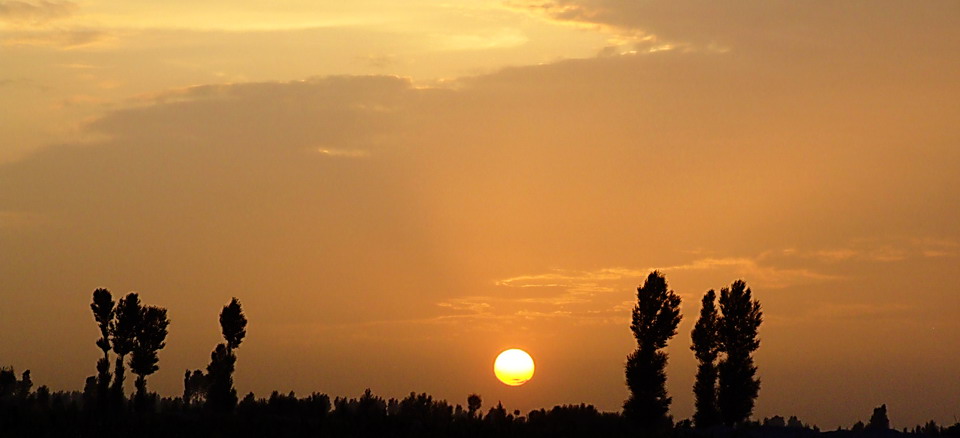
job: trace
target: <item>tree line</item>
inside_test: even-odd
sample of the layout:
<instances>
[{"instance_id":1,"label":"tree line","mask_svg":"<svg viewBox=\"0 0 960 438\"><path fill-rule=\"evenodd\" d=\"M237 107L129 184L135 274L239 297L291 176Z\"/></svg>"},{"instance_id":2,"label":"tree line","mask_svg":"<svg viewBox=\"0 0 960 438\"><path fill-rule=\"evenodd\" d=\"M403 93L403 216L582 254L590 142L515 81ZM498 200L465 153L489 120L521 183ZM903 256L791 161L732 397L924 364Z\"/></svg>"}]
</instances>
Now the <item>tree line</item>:
<instances>
[{"instance_id":1,"label":"tree line","mask_svg":"<svg viewBox=\"0 0 960 438\"><path fill-rule=\"evenodd\" d=\"M577 436L709 438L757 437L802 438L821 434L820 430L797 419L776 416L759 421L750 420L761 387L752 355L760 347L759 328L763 320L760 303L741 279L717 292L712 289L703 294L699 316L691 332L691 349L698 363L694 387L695 409L694 418L675 422L668 412L672 401L666 390L667 343L675 336L681 319L679 295L669 288L664 274L653 270L638 288L629 326L638 344L626 358L625 376L629 394L621 412L601 412L591 405L563 405L522 414L519 410L509 411L499 402L484 412L481 396L471 393L463 406L413 392L401 399L383 399L368 389L357 398L334 397L316 392L305 397L275 392L266 398L257 398L251 391L240 400L233 381L238 349L246 335L247 320L237 297L223 307L218 317L223 341L214 347L205 369L185 370L182 396L164 398L148 391L147 378L159 369L159 352L164 348L170 322L165 308L143 304L135 291L115 301L108 289L95 289L90 307L101 336L94 342L102 353L96 364L96 374L87 378L83 391L53 393L44 385L34 390L29 369L17 377L12 368L0 368L0 436L378 436L521 436L554 437ZM869 436L888 437L891 431L885 404L875 410L868 423L857 422L849 430L837 429L838 438ZM960 437L960 423L943 428L932 421L902 432L925 436ZM133 393L128 399L123 390L127 368L136 376Z\"/></svg>"}]
</instances>

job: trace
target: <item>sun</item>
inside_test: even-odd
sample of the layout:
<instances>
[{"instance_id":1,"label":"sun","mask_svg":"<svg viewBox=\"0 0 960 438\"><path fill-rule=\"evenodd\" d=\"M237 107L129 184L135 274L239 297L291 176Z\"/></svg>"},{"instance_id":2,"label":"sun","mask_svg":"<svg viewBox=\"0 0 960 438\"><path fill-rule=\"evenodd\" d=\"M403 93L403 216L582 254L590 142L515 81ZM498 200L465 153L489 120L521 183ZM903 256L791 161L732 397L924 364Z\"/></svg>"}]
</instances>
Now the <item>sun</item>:
<instances>
[{"instance_id":1,"label":"sun","mask_svg":"<svg viewBox=\"0 0 960 438\"><path fill-rule=\"evenodd\" d=\"M526 352L520 349L508 349L499 354L494 363L494 372L497 378L506 385L513 386L519 386L529 381L533 376L535 367L532 357Z\"/></svg>"}]
</instances>

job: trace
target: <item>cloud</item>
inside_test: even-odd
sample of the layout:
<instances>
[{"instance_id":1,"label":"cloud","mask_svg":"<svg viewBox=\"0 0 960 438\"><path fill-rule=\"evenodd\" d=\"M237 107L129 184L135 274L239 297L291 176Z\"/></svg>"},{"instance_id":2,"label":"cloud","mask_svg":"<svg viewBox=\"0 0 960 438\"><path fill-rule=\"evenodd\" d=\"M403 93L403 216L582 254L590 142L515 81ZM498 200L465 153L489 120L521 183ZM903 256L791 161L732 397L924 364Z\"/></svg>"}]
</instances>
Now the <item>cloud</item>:
<instances>
[{"instance_id":1,"label":"cloud","mask_svg":"<svg viewBox=\"0 0 960 438\"><path fill-rule=\"evenodd\" d=\"M554 269L544 273L515 276L495 281L496 288L504 289L496 295L460 298L439 302L438 306L454 311L452 318L470 317L491 318L551 319L561 317L584 322L620 323L633 303L622 299L652 271L658 270L672 276L690 276L689 271L698 276L705 272L723 272L726 278L745 278L752 287L764 289L780 289L799 285L839 280L840 276L820 273L808 268L789 268L777 267L764 262L764 255L755 258L737 257L696 259L684 264L658 267L640 268L615 267L590 270L576 270ZM701 291L692 294L682 290L680 295L697 296Z\"/></svg>"},{"instance_id":2,"label":"cloud","mask_svg":"<svg viewBox=\"0 0 960 438\"><path fill-rule=\"evenodd\" d=\"M597 293L612 292L621 288L623 281L628 280L633 282L640 281L655 270L667 273L687 271L727 271L729 276L745 278L749 283L766 288L782 288L812 281L822 281L837 280L837 276L821 273L805 268L783 268L765 264L763 255L755 258L742 257L702 258L683 264L657 267L637 268L614 267L587 271L578 271L555 269L549 273L517 276L497 281L497 286L512 288L550 288L563 291L561 295L542 299L514 298L522 302L550 302L556 305L587 301Z\"/></svg>"},{"instance_id":3,"label":"cloud","mask_svg":"<svg viewBox=\"0 0 960 438\"><path fill-rule=\"evenodd\" d=\"M533 13L553 20L618 32L623 36L642 35L651 36L662 43L669 43L723 52L733 49L747 51L766 47L814 49L825 52L846 52L863 56L867 50L907 55L911 52L935 53L927 44L939 46L951 38L953 22L960 8L955 1L938 1L906 4L895 0L883 0L850 4L824 1L798 3L787 0L745 0L733 2L717 2L706 0L656 0L634 1L612 0L507 0L503 3L508 7ZM872 44L866 39L883 40L883 44ZM891 27L901 31L890 32Z\"/></svg>"},{"instance_id":4,"label":"cloud","mask_svg":"<svg viewBox=\"0 0 960 438\"><path fill-rule=\"evenodd\" d=\"M443 301L437 304L437 306L447 308L451 310L468 314L485 314L491 309L491 305L489 303L492 299L492 297L479 296L473 297L466 297Z\"/></svg>"},{"instance_id":5,"label":"cloud","mask_svg":"<svg viewBox=\"0 0 960 438\"><path fill-rule=\"evenodd\" d=\"M105 254L125 254L133 247L152 249L150 263L127 266L170 266L183 250L201 267L216 253L229 252L204 278L232 283L239 264L253 286L279 276L279 290L311 290L333 301L315 315L305 308L290 310L303 320L382 320L376 312L410 312L417 319L464 313L453 297L501 297L485 302L497 314L551 315L559 309L581 316L624 305L617 291L630 291L651 267L679 273L716 273L730 279L742 277L756 287L777 288L829 281L843 274L820 266L759 256L772 245L838 249L824 242L823 232L872 235L897 226L904 214L933 214L931 204L900 208L915 199L904 185L952 188L950 172L931 172L930 168L951 168L957 158L931 139L910 137L917 159L927 151L937 160L899 161L895 178L887 165L861 161L893 149L904 134L883 129L908 115L902 105L860 107L876 88L849 86L852 97L822 90L801 75L786 86L770 75L727 74L731 60L700 54L665 53L646 57L608 57L513 69L460 80L448 87L417 87L408 79L388 76L326 77L299 81L204 85L145 95L88 126L108 139L91 144L55 146L24 160L0 168L0 209L39 212L69 224L62 237L75 249L93 244ZM345 305L356 296L338 296L337 290L373 297L386 276L400 281L398 296L370 303L374 310ZM935 89L911 94L913 102L944 93L937 76L924 83ZM824 116L822 108L859 114L855 124ZM723 248L712 255L677 256L689 247ZM137 259L106 255L86 262L130 264ZM861 148L847 143L849 135L874 139ZM928 235L950 234L947 227L931 221ZM944 117L944 126L926 133L951 132L952 118ZM815 109L796 112L800 95ZM767 90L760 106L752 86ZM262 260L294 260L281 267Z\"/></svg>"},{"instance_id":6,"label":"cloud","mask_svg":"<svg viewBox=\"0 0 960 438\"><path fill-rule=\"evenodd\" d=\"M108 39L109 32L103 29L66 25L58 23L75 15L79 8L77 3L69 1L15 1L0 1L0 25L5 24L5 28L0 35L0 46L13 47L25 46L52 47L63 49L74 49L93 45Z\"/></svg>"},{"instance_id":7,"label":"cloud","mask_svg":"<svg viewBox=\"0 0 960 438\"><path fill-rule=\"evenodd\" d=\"M666 272L681 271L724 270L730 272L736 276L744 279L750 284L765 288L778 289L813 282L836 280L842 277L818 272L808 268L793 268L777 267L765 262L763 254L755 258L737 257L700 259L688 264L666 267L661 269Z\"/></svg>"},{"instance_id":8,"label":"cloud","mask_svg":"<svg viewBox=\"0 0 960 438\"><path fill-rule=\"evenodd\" d=\"M559 320L563 320L567 323L580 325L585 324L623 324L628 318L633 303L629 301L611 303L607 300L595 301L579 301L544 299L514 298L506 296L487 296L483 297L467 297L441 301L435 305L451 312L442 315L406 322L414 324L441 325L454 325L469 322L475 324L494 324L487 329L494 329L499 326L532 322L542 323ZM549 307L540 308L543 303Z\"/></svg>"},{"instance_id":9,"label":"cloud","mask_svg":"<svg viewBox=\"0 0 960 438\"><path fill-rule=\"evenodd\" d=\"M810 251L792 253L791 255L833 263L844 262L877 262L881 263L900 262L908 259L922 257L949 257L956 256L958 245L955 241L948 239L922 238L893 238L887 237L880 239L861 239L852 241L846 246Z\"/></svg>"},{"instance_id":10,"label":"cloud","mask_svg":"<svg viewBox=\"0 0 960 438\"><path fill-rule=\"evenodd\" d=\"M6 32L0 40L0 46L28 46L51 47L68 50L92 46L106 42L112 39L113 35L107 31L96 29L72 28L54 28L38 30L18 30Z\"/></svg>"},{"instance_id":11,"label":"cloud","mask_svg":"<svg viewBox=\"0 0 960 438\"><path fill-rule=\"evenodd\" d=\"M948 239L923 238L925 239L915 239L911 242L918 247L921 254L925 257L932 258L955 257L960 256L960 242Z\"/></svg>"},{"instance_id":12,"label":"cloud","mask_svg":"<svg viewBox=\"0 0 960 438\"><path fill-rule=\"evenodd\" d=\"M49 1L45 0L35 1L0 1L0 22L5 22L16 25L26 25L33 26L42 25L52 21L63 19L75 14L79 7L75 2L67 1Z\"/></svg>"},{"instance_id":13,"label":"cloud","mask_svg":"<svg viewBox=\"0 0 960 438\"><path fill-rule=\"evenodd\" d=\"M571 316L582 315L583 307L610 306L610 300L607 296L628 290L628 286L641 281L651 271L658 270L672 277L699 275L706 273L723 273L723 277L744 279L755 288L769 290L832 282L849 279L844 275L837 274L836 264L888 263L903 262L922 257L956 257L955 249L958 245L951 239L894 239L887 244L873 239L859 241L852 247L805 251L790 249L775 251L765 251L754 257L703 257L681 264L642 268L615 267L590 270L553 269L544 273L515 276L496 281L496 286L515 290L497 299L483 297L483 310L490 311L492 302L510 303L514 305L544 304L566 308L572 306L580 309ZM874 317L903 309L899 303L881 306L833 303L817 307L818 313L804 317L827 317L841 313ZM626 301L606 310L629 308L632 302ZM530 312L530 315L555 316L545 312ZM695 297L700 291L693 294L682 290L680 294ZM833 273L823 272L817 268L826 268Z\"/></svg>"},{"instance_id":14,"label":"cloud","mask_svg":"<svg viewBox=\"0 0 960 438\"><path fill-rule=\"evenodd\" d=\"M322 147L317 149L320 154L326 156L332 157L353 158L366 158L370 156L369 152L362 150L355 150L333 149Z\"/></svg>"},{"instance_id":15,"label":"cloud","mask_svg":"<svg viewBox=\"0 0 960 438\"><path fill-rule=\"evenodd\" d=\"M771 316L781 309L810 308L834 295L861 299L913 289L889 283L899 270L948 264L948 259L910 257L899 262L827 261L814 257L816 251L869 250L852 239L903 234L957 240L957 180L956 124L956 78L936 68L913 77L907 69L879 78L817 70L818 56L802 58L804 67L831 79L827 88L816 74L792 74L790 65L677 50L644 56L610 56L505 70L434 87L417 86L409 79L386 76L317 77L300 81L200 85L141 96L86 127L101 136L95 142L53 145L29 157L0 166L0 211L35 212L48 220L30 229L3 228L0 273L7 289L40 302L98 285L140 290L177 313L178 333L216 333L215 313L229 296L241 296L251 319L264 327L315 327L287 343L314 343L360 336L375 351L383 337L437 341L438 348L456 348L457 338L501 342L525 326L530 334L568 339L603 330L605 351L620 360L634 290L651 268L663 268L676 291L694 296L742 277L760 294ZM170 343L165 358L171 370L195 366L210 345L192 338ZM47 335L34 313L22 312L28 320L0 317L0 331L31 330L37 343L64 342ZM84 297L71 293L75 303L51 317L71 326L89 326ZM948 279L925 288L926 300L948 309L957 289ZM275 345L251 332L250 349L268 356ZM910 91L876 102L877 90L900 90L907 77ZM173 393L181 382L158 374L158 389ZM318 359L291 364L303 373L329 362ZM861 290L849 285L868 276L877 280ZM696 301L684 296L685 311L694 310ZM782 257L778 248L796 248L792 255ZM952 250L931 244L916 249ZM902 247L882 239L876 246ZM63 381L83 381L78 372Z\"/></svg>"},{"instance_id":16,"label":"cloud","mask_svg":"<svg viewBox=\"0 0 960 438\"><path fill-rule=\"evenodd\" d=\"M858 251L848 248L821 250L815 252L815 256L821 259L829 261L841 261L848 260L859 255Z\"/></svg>"}]
</instances>

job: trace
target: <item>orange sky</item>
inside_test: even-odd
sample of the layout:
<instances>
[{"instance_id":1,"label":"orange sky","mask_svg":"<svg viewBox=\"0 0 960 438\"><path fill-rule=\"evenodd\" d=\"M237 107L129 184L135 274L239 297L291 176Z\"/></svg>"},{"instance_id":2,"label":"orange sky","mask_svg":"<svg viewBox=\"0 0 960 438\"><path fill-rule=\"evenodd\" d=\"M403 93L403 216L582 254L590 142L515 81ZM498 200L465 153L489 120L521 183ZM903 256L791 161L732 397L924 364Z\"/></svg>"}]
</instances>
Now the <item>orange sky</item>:
<instances>
[{"instance_id":1,"label":"orange sky","mask_svg":"<svg viewBox=\"0 0 960 438\"><path fill-rule=\"evenodd\" d=\"M235 376L238 390L265 396L273 389L358 396L367 386L387 398L423 391L462 404L471 392L520 410L583 402L616 411L626 396L622 366L633 344L627 319L636 287L650 269L661 269L683 299L684 320L669 349L668 385L675 419L690 417L695 364L688 340L702 293L744 278L765 307L758 361L762 386L754 417L795 415L828 429L866 419L872 408L886 402L894 427L910 426L931 419L950 424L959 413L960 260L960 4L955 1L667 1L563 0L359 2L274 1L136 2L128 0L0 1L0 337L0 364L32 370L35 383L76 390L95 369L98 332L88 306L93 289L107 286L116 296L136 289L146 303L167 307L172 321L167 346L149 386L167 396L181 393L183 369L204 368L219 337L216 313L234 295L241 299L250 322ZM498 352L509 347L525 348L537 361L537 375L523 387L509 388L496 381L491 366Z\"/></svg>"}]
</instances>

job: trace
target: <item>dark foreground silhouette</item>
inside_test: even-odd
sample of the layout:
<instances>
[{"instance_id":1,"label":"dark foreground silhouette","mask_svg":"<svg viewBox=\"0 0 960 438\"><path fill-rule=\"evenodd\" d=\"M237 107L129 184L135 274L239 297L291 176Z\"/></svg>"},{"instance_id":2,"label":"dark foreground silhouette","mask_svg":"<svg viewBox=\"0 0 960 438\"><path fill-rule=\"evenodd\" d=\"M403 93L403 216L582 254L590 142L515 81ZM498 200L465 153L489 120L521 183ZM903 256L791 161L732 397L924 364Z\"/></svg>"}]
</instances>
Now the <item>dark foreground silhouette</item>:
<instances>
[{"instance_id":1,"label":"dark foreground silhouette","mask_svg":"<svg viewBox=\"0 0 960 438\"><path fill-rule=\"evenodd\" d=\"M138 293L130 293L116 302L107 289L96 289L90 307L101 334L95 343L102 353L94 375L87 377L83 392L52 392L44 385L34 390L29 370L18 376L12 368L0 368L0 437L111 437L115 436L196 437L304 437L327 436L398 437L582 437L721 438L749 437L803 438L829 434L836 438L892 438L901 435L960 438L960 423L944 428L933 422L904 431L891 430L885 404L875 409L867 424L858 422L850 428L825 433L796 419L776 416L759 422L749 420L760 388L752 355L761 343L757 333L763 318L759 302L741 279L720 291L718 307L713 289L704 294L700 316L691 335L699 366L694 390L696 411L692 420L675 421L669 413L671 400L666 391L667 342L678 333L680 297L669 288L663 274L654 270L638 290L630 327L638 347L626 357L625 376L630 395L621 412L604 413L589 405L567 405L522 413L518 410L509 411L499 403L483 412L483 401L477 393L467 396L465 409L424 393L386 400L367 390L358 398L331 397L317 393L304 397L274 392L269 398L257 398L252 392L240 399L233 384L238 350L246 334L247 320L237 297L222 308L219 319L224 342L214 346L207 369L185 370L183 396L163 399L148 390L147 377L159 369L159 351L164 348L169 322L166 308L141 304ZM135 391L129 398L123 393L127 367L135 376Z\"/></svg>"},{"instance_id":2,"label":"dark foreground silhouette","mask_svg":"<svg viewBox=\"0 0 960 438\"><path fill-rule=\"evenodd\" d=\"M683 420L653 435L635 427L620 413L603 413L589 405L571 405L531 411L524 415L517 411L509 412L500 404L483 411L481 398L474 395L468 399L466 408L435 399L426 394L411 394L401 400L380 398L368 391L356 398L330 398L324 394L314 394L304 397L274 393L268 398L258 398L250 393L238 403L233 413L221 413L207 407L186 404L182 398L148 398L152 411L136 411L133 400L110 412L99 411L95 399L95 387L87 392L49 392L44 386L32 392L15 379L13 388L9 386L12 370L3 370L5 382L0 390L0 437L107 436L190 437L316 437L326 436L403 437L621 437L655 436L665 438L727 438L742 437L809 438L823 435L835 438L894 438L902 436L933 437L960 437L960 423L944 428L932 422L909 430L897 431L889 429L885 406L877 409L868 424L857 423L851 429L823 432L792 417L788 421L778 416L758 422L746 422L734 428L720 425L707 429L693 429L691 420Z\"/></svg>"}]
</instances>

